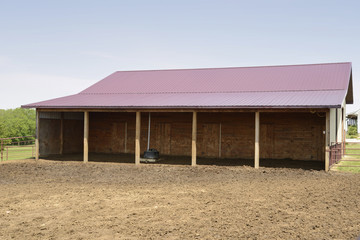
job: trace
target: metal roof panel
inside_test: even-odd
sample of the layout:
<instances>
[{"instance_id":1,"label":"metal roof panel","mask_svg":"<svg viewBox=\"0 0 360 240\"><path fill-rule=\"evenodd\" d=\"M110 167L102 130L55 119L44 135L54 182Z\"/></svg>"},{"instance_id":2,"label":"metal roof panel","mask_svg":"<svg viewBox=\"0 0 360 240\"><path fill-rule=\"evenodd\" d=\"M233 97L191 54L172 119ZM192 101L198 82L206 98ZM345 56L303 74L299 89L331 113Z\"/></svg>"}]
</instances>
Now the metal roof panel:
<instances>
[{"instance_id":1,"label":"metal roof panel","mask_svg":"<svg viewBox=\"0 0 360 240\"><path fill-rule=\"evenodd\" d=\"M256 108L285 107L299 107L340 106L344 100L348 90L351 72L351 63L332 63L330 64L296 65L286 66L254 67L223 68L175 70L160 70L116 72L86 89L78 94L22 106L29 108L164 108L195 108L199 107L208 108L222 107L247 108L252 107Z\"/></svg>"},{"instance_id":2,"label":"metal roof panel","mask_svg":"<svg viewBox=\"0 0 360 240\"><path fill-rule=\"evenodd\" d=\"M116 72L81 92L82 93L164 93L205 92L233 92L256 91L296 91L319 90L326 90L347 89L351 70L351 63L336 63L332 64L320 64L281 66L259 67L216 68L202 69L162 70L136 71L130 71Z\"/></svg>"}]
</instances>

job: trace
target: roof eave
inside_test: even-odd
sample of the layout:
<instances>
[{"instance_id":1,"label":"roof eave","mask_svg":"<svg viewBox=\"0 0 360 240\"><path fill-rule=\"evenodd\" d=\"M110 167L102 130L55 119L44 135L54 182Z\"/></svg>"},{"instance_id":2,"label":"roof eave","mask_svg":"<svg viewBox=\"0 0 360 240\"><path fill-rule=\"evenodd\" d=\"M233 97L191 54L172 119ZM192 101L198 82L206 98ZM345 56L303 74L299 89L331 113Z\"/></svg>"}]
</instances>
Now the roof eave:
<instances>
[{"instance_id":1,"label":"roof eave","mask_svg":"<svg viewBox=\"0 0 360 240\"><path fill-rule=\"evenodd\" d=\"M129 106L72 106L46 106L24 105L20 107L25 108L48 109L72 109L70 110L79 109L109 109L122 110L120 109L129 110L140 110L161 109L165 110L176 109L187 109L191 110L202 109L324 109L337 108L341 108L340 104L335 105L307 105L285 106L265 106L261 105L257 106Z\"/></svg>"}]
</instances>

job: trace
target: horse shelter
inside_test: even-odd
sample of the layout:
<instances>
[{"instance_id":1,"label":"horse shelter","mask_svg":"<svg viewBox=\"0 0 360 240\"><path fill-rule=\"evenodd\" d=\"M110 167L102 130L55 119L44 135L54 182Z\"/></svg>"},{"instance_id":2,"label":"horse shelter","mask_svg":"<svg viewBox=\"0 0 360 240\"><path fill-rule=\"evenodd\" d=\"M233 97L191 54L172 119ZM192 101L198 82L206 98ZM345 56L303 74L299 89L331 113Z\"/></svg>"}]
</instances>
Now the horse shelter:
<instances>
[{"instance_id":1,"label":"horse shelter","mask_svg":"<svg viewBox=\"0 0 360 240\"><path fill-rule=\"evenodd\" d=\"M140 164L142 152L150 148L156 148L162 156L187 156L190 164L197 165L197 157L225 159L252 159L255 168L268 159L276 160L285 159L322 162L324 169L329 170L329 155L327 150L332 144L344 142L345 138L344 129L346 104L353 104L352 73L351 63L337 63L275 66L165 70L119 71L114 73L77 94L21 106L27 108L36 108L37 116L36 159L40 156L81 153L84 162L89 161L89 153L119 154L132 154L135 164Z\"/></svg>"}]
</instances>

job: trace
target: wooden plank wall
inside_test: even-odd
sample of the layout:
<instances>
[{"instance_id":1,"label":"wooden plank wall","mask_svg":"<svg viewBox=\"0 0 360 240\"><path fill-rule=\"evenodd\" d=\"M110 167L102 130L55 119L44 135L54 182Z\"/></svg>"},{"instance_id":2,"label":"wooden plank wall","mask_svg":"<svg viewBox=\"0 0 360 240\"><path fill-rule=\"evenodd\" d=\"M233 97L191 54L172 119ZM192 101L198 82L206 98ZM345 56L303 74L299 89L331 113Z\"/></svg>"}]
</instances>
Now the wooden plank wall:
<instances>
[{"instance_id":1,"label":"wooden plank wall","mask_svg":"<svg viewBox=\"0 0 360 240\"><path fill-rule=\"evenodd\" d=\"M66 153L78 153L83 152L84 132L84 121L82 120L75 120L65 119L64 122L64 148L63 152Z\"/></svg>"},{"instance_id":2,"label":"wooden plank wall","mask_svg":"<svg viewBox=\"0 0 360 240\"><path fill-rule=\"evenodd\" d=\"M304 160L324 160L324 146L325 114L313 113L284 113L260 113L260 158L282 159L286 158ZM243 113L198 113L197 150L198 157L212 157L252 159L254 155L255 114L251 112ZM134 153L135 131L135 113L105 112L90 112L89 152L106 153ZM150 148L156 148L164 155L191 156L192 113L151 113L151 129ZM42 154L59 153L60 145L59 139L60 120L46 119L41 119L40 138L40 149ZM64 153L82 152L83 142L83 120L64 120ZM141 154L147 149L148 120L148 113L141 113Z\"/></svg>"},{"instance_id":3,"label":"wooden plank wall","mask_svg":"<svg viewBox=\"0 0 360 240\"><path fill-rule=\"evenodd\" d=\"M221 152L221 157L246 158L252 158L254 150L254 113L198 113L198 131L197 148L198 156L209 157L219 157L219 152ZM90 113L90 131L89 144L90 152L119 153L127 152L134 153L135 113ZM164 155L191 156L191 148L192 113L151 113L151 122L150 148L154 148ZM145 151L147 147L148 131L148 113L142 113L141 120L141 152ZM127 126L127 144L126 149L124 145L125 125ZM220 138L220 122L221 126L221 141Z\"/></svg>"},{"instance_id":4,"label":"wooden plank wall","mask_svg":"<svg viewBox=\"0 0 360 240\"><path fill-rule=\"evenodd\" d=\"M110 153L124 153L125 149L130 153L134 153L135 129L135 113L95 113L91 112L89 115L89 152ZM125 132L127 132L127 141L125 141Z\"/></svg>"},{"instance_id":5,"label":"wooden plank wall","mask_svg":"<svg viewBox=\"0 0 360 240\"><path fill-rule=\"evenodd\" d=\"M56 154L59 153L60 147L60 120L54 119L40 119L39 137L40 155Z\"/></svg>"},{"instance_id":6,"label":"wooden plank wall","mask_svg":"<svg viewBox=\"0 0 360 240\"><path fill-rule=\"evenodd\" d=\"M61 119L45 119L41 118L40 120L41 124L39 129L40 131L39 135L40 151L40 155L56 154L60 154L60 141ZM63 153L81 153L83 150L83 120L72 120L64 119L63 132L64 145L63 146Z\"/></svg>"},{"instance_id":7,"label":"wooden plank wall","mask_svg":"<svg viewBox=\"0 0 360 240\"><path fill-rule=\"evenodd\" d=\"M255 113L228 113L222 115L221 124L222 128L221 151L222 157L231 158L239 158L250 159L254 157L255 117Z\"/></svg>"},{"instance_id":8,"label":"wooden plank wall","mask_svg":"<svg viewBox=\"0 0 360 240\"><path fill-rule=\"evenodd\" d=\"M287 158L295 160L315 160L324 161L324 155L325 138L323 132L325 129L325 113L260 113L260 158L271 159L285 159Z\"/></svg>"},{"instance_id":9,"label":"wooden plank wall","mask_svg":"<svg viewBox=\"0 0 360 240\"><path fill-rule=\"evenodd\" d=\"M89 116L89 121L90 125L89 130L89 152L108 153L122 153L126 152L134 153L135 129L135 113L93 113L91 112ZM127 133L127 141L125 141L125 136Z\"/></svg>"}]
</instances>

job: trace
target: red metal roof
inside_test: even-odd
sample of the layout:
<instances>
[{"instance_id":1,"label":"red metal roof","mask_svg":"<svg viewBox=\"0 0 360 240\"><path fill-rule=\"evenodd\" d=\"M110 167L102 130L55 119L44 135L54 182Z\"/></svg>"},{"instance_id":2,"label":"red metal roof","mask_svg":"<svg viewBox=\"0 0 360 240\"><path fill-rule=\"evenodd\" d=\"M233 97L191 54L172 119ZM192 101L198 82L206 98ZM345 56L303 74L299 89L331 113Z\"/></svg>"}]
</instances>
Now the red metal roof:
<instances>
[{"instance_id":1,"label":"red metal roof","mask_svg":"<svg viewBox=\"0 0 360 240\"><path fill-rule=\"evenodd\" d=\"M328 64L294 65L282 66L252 67L197 69L171 70L127 71L116 72L79 93L74 95L22 106L29 108L262 108L339 107L346 97L351 79L351 63L330 63Z\"/></svg>"}]
</instances>

